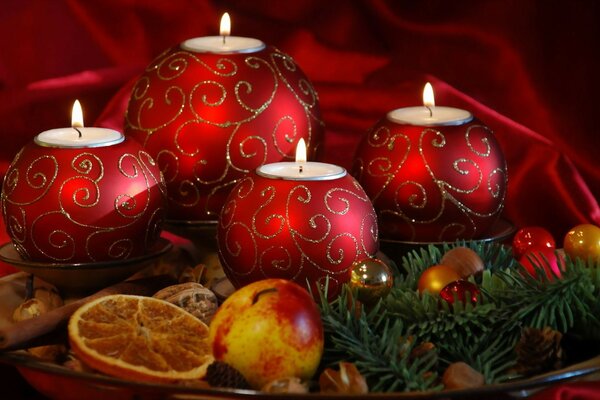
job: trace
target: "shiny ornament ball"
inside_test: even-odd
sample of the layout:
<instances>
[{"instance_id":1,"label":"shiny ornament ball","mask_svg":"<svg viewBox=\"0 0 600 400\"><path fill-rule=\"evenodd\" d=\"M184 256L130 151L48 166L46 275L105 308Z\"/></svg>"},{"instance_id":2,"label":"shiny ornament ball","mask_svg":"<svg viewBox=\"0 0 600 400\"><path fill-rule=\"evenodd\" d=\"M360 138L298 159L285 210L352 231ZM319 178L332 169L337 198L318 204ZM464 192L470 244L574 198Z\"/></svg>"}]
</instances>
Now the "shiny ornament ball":
<instances>
[{"instance_id":1,"label":"shiny ornament ball","mask_svg":"<svg viewBox=\"0 0 600 400\"><path fill-rule=\"evenodd\" d=\"M427 291L431 294L435 295L439 294L442 289L450 283L461 279L461 276L451 267L443 265L436 265L429 267L423 271L418 281L417 286L420 293Z\"/></svg>"},{"instance_id":2,"label":"shiny ornament ball","mask_svg":"<svg viewBox=\"0 0 600 400\"><path fill-rule=\"evenodd\" d=\"M446 301L450 305L454 304L456 299L465 304L467 300L474 306L478 301L478 296L480 295L480 291L478 287L473 283L466 280L461 279L450 283L443 288L440 292L440 297Z\"/></svg>"},{"instance_id":3,"label":"shiny ornament ball","mask_svg":"<svg viewBox=\"0 0 600 400\"><path fill-rule=\"evenodd\" d=\"M480 272L484 270L484 263L480 256L472 249L464 247L457 247L447 251L440 260L440 264L453 268L462 278L466 278L472 275L478 274Z\"/></svg>"},{"instance_id":4,"label":"shiny ornament ball","mask_svg":"<svg viewBox=\"0 0 600 400\"><path fill-rule=\"evenodd\" d=\"M543 273L548 280L553 280L557 277L559 278L563 275L560 267L558 258L555 250L544 246L545 247L534 247L525 252L522 257L518 261L532 277L541 278L543 277L539 273Z\"/></svg>"},{"instance_id":5,"label":"shiny ornament ball","mask_svg":"<svg viewBox=\"0 0 600 400\"><path fill-rule=\"evenodd\" d=\"M16 249L23 258L30 261L60 263L83 263L125 260L147 254L159 238L166 212L165 186L159 169L152 157L135 140L125 139L122 143L101 147L71 148L42 146L32 141L19 152L8 169L2 188L3 217L10 237Z\"/></svg>"},{"instance_id":6,"label":"shiny ornament ball","mask_svg":"<svg viewBox=\"0 0 600 400\"><path fill-rule=\"evenodd\" d=\"M378 234L376 216L371 203L359 184L349 175L333 180L317 180L303 181L267 178L253 172L238 184L231 192L223 208L217 227L217 238L219 257L224 270L233 285L238 288L255 281L267 278L280 278L292 280L304 287L309 283L313 294L318 297L318 290L328 282L328 297L333 298L338 294L342 285L350 280L350 270L354 262L374 255L377 250Z\"/></svg>"},{"instance_id":7,"label":"shiny ornament ball","mask_svg":"<svg viewBox=\"0 0 600 400\"><path fill-rule=\"evenodd\" d=\"M539 248L543 247L551 249L555 249L555 242L551 234L545 229L541 227L531 226L533 227L524 227L517 232L513 238L512 244L513 254L516 259L521 258L530 248Z\"/></svg>"},{"instance_id":8,"label":"shiny ornament ball","mask_svg":"<svg viewBox=\"0 0 600 400\"><path fill-rule=\"evenodd\" d=\"M366 304L374 303L388 295L392 288L393 284L393 273L389 266L379 259L371 258L353 262L351 269L350 287L357 290L357 299Z\"/></svg>"},{"instance_id":9,"label":"shiny ornament ball","mask_svg":"<svg viewBox=\"0 0 600 400\"><path fill-rule=\"evenodd\" d=\"M491 130L476 118L459 126L417 126L394 122L388 115L369 130L357 148L353 170L354 175L370 197L378 214L381 236L386 239L421 242L450 241L485 237L498 218L503 207L507 184L507 171L504 155Z\"/></svg>"},{"instance_id":10,"label":"shiny ornament ball","mask_svg":"<svg viewBox=\"0 0 600 400\"><path fill-rule=\"evenodd\" d=\"M323 140L323 126L317 94L308 79L290 56L270 46L252 53L234 52L225 54L195 52L179 45L160 54L146 69L133 88L126 112L125 134L139 141L150 155L156 159L166 181L168 192L168 220L191 222L215 222L229 192L246 174L262 164L286 160L292 162L296 144L300 138L304 138L308 147L309 158L314 157Z\"/></svg>"},{"instance_id":11,"label":"shiny ornament ball","mask_svg":"<svg viewBox=\"0 0 600 400\"><path fill-rule=\"evenodd\" d=\"M580 224L571 229L565 236L564 241L564 251L572 258L580 258L586 261L591 258L594 262L600 262L600 227L590 224Z\"/></svg>"}]
</instances>

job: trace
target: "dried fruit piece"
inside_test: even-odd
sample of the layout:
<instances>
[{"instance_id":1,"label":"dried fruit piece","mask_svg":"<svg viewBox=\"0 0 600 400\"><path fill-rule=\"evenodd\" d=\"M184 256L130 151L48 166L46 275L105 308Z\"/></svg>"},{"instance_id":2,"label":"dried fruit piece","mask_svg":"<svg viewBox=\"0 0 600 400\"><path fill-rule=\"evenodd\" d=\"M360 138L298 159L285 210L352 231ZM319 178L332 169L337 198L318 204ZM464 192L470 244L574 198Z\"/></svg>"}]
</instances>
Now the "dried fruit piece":
<instances>
[{"instance_id":1,"label":"dried fruit piece","mask_svg":"<svg viewBox=\"0 0 600 400\"><path fill-rule=\"evenodd\" d=\"M168 382L186 379L198 379L204 377L207 367L213 360L207 339L208 335L208 326L179 307L159 299L148 297L119 294L101 297L82 306L71 316L68 327L69 340L72 350L80 360L91 367L109 375L133 380L156 381Z\"/></svg>"},{"instance_id":2,"label":"dried fruit piece","mask_svg":"<svg viewBox=\"0 0 600 400\"><path fill-rule=\"evenodd\" d=\"M319 378L319 384L321 392L330 393L359 394L364 394L368 393L368 386L364 377L360 373L354 364L345 362L339 362L339 371L336 371L330 368L325 369Z\"/></svg>"}]
</instances>

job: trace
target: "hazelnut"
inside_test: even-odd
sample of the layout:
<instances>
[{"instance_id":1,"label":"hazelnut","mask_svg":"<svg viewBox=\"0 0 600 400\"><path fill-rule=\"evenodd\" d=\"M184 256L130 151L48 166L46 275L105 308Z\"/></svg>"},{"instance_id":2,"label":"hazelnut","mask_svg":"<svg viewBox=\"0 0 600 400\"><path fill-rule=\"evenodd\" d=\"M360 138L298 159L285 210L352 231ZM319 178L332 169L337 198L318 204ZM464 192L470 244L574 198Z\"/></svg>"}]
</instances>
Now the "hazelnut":
<instances>
[{"instance_id":1,"label":"hazelnut","mask_svg":"<svg viewBox=\"0 0 600 400\"><path fill-rule=\"evenodd\" d=\"M486 383L483 375L464 362L456 362L449 365L443 374L442 381L446 389L459 389L472 388L482 386Z\"/></svg>"},{"instance_id":2,"label":"hazelnut","mask_svg":"<svg viewBox=\"0 0 600 400\"><path fill-rule=\"evenodd\" d=\"M479 255L474 251L465 247L456 247L446 252L440 261L440 264L447 266L453 269L464 279L483 271L484 265L483 261Z\"/></svg>"}]
</instances>

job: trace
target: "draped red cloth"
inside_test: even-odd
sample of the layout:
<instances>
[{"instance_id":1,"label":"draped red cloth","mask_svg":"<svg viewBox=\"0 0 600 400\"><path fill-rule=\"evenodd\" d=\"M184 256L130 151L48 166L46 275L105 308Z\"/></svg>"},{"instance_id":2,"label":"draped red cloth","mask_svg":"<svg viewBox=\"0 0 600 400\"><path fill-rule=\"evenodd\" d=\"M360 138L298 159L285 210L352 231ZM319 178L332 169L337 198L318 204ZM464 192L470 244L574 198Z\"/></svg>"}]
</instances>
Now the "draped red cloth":
<instances>
[{"instance_id":1,"label":"draped red cloth","mask_svg":"<svg viewBox=\"0 0 600 400\"><path fill-rule=\"evenodd\" d=\"M509 183L504 216L518 227L537 224L550 230L559 244L567 231L579 222L600 225L600 167L598 162L600 143L595 96L600 85L599 26L600 2L585 0L566 2L538 0L515 1L469 0L458 2L436 1L373 1L313 0L276 1L132 0L106 0L99 2L76 0L34 1L5 0L0 17L0 177L19 149L41 131L68 125L72 100L81 99L88 123L122 129L123 114L133 80L152 59L167 48L190 37L217 34L219 17L226 10L232 15L233 35L257 37L291 55L312 81L318 93L326 127L325 160L348 167L359 137L390 109L419 104L424 82L431 81L436 91L436 104L467 108L494 130L508 162ZM555 398L594 398L587 392L578 397L565 397L564 391L574 389L570 386L554 393ZM0 228L1 243L9 239ZM0 272L13 270L2 264Z\"/></svg>"}]
</instances>

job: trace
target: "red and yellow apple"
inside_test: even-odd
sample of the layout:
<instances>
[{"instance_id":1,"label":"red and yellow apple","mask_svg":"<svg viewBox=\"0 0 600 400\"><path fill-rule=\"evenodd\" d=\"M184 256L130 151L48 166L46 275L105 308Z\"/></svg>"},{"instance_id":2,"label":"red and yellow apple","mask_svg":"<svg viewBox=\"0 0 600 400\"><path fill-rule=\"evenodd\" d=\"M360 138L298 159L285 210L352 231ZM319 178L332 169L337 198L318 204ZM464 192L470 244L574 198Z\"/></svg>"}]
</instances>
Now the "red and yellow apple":
<instances>
[{"instance_id":1,"label":"red and yellow apple","mask_svg":"<svg viewBox=\"0 0 600 400\"><path fill-rule=\"evenodd\" d=\"M266 279L252 283L237 290L221 305L210 324L209 338L215 359L225 362L238 370L254 388L259 389L272 380L290 377L296 377L307 380L313 376L319 364L323 351L323 327L319 311L311 295L303 288L294 282L281 279Z\"/></svg>"}]
</instances>

